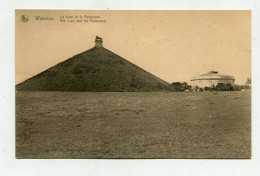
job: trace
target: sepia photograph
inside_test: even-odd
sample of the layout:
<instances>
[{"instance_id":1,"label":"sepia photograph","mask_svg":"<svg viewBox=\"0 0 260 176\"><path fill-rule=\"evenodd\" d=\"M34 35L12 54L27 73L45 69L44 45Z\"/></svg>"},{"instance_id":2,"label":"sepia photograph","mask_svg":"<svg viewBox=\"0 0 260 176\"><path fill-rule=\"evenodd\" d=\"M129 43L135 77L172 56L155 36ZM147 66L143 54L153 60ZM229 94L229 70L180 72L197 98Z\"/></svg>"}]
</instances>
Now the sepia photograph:
<instances>
[{"instance_id":1,"label":"sepia photograph","mask_svg":"<svg viewBox=\"0 0 260 176\"><path fill-rule=\"evenodd\" d=\"M27 10L15 9L15 154L17 159L251 159L251 57L251 10Z\"/></svg>"}]
</instances>

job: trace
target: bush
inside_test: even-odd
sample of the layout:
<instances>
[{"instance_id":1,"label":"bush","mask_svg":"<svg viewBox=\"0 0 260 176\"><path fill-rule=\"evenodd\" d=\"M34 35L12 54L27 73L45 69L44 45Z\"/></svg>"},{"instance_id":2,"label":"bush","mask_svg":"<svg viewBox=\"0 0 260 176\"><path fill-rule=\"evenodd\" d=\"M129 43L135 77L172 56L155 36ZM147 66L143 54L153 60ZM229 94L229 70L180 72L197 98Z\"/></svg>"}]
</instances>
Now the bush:
<instances>
[{"instance_id":1,"label":"bush","mask_svg":"<svg viewBox=\"0 0 260 176\"><path fill-rule=\"evenodd\" d=\"M191 90L191 86L192 87L190 84L189 86L187 82L181 82L183 83L179 82L173 82L171 85L174 91L180 91Z\"/></svg>"},{"instance_id":2,"label":"bush","mask_svg":"<svg viewBox=\"0 0 260 176\"><path fill-rule=\"evenodd\" d=\"M219 84L215 87L212 88L216 91L234 91L234 87L229 83L228 84L218 83Z\"/></svg>"}]
</instances>

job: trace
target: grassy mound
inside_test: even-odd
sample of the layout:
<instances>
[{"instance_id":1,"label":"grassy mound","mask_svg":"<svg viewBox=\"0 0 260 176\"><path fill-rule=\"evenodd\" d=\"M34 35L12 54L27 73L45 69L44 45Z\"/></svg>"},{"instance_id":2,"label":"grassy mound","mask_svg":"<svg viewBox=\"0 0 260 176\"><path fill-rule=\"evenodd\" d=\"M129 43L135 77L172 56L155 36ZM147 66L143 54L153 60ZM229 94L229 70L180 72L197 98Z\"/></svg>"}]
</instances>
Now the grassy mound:
<instances>
[{"instance_id":1,"label":"grassy mound","mask_svg":"<svg viewBox=\"0 0 260 176\"><path fill-rule=\"evenodd\" d=\"M21 91L77 91L100 92L116 92L121 91L125 92L138 91L154 91L169 90L169 84L126 60L110 51L104 48L99 48L95 47L91 49L66 60L21 83L16 86L16 90Z\"/></svg>"}]
</instances>

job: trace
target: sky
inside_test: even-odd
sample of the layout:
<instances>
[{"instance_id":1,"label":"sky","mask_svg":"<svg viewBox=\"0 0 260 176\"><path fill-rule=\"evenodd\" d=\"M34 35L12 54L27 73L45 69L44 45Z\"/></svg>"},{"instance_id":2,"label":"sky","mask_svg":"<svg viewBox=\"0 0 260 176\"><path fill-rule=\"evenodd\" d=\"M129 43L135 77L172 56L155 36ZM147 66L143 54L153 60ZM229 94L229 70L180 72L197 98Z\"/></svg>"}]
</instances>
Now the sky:
<instances>
[{"instance_id":1,"label":"sky","mask_svg":"<svg viewBox=\"0 0 260 176\"><path fill-rule=\"evenodd\" d=\"M105 11L65 10L16 10L16 39L15 43L16 75L16 84L21 82L71 57L94 47L95 36L99 36L103 38L103 46L113 52L160 78L170 83L175 82L189 82L192 77L213 70L217 71L221 74L234 76L236 80L235 84L244 84L247 78L251 76L251 12L246 10L240 11L201 11L197 10L189 11L178 10L172 11L115 11L109 10ZM95 16L102 22L84 22L84 20L89 20L91 16ZM22 22L21 18L22 14L29 18L27 22ZM46 20L36 20L37 17L44 17ZM83 20L77 23L76 20Z\"/></svg>"}]
</instances>

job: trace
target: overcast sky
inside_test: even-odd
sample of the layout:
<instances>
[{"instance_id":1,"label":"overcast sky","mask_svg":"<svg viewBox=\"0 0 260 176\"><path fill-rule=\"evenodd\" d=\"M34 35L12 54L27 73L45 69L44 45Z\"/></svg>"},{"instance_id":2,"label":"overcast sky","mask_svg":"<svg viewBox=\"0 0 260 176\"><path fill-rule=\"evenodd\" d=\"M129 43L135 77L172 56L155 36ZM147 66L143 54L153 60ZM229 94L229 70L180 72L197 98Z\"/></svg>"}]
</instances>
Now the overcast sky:
<instances>
[{"instance_id":1,"label":"overcast sky","mask_svg":"<svg viewBox=\"0 0 260 176\"><path fill-rule=\"evenodd\" d=\"M19 83L47 69L52 66L73 56L94 47L95 36L97 35L103 38L103 43L104 47L162 79L170 83L179 81L183 82L188 81L195 75L202 74L213 69L223 74L227 74L235 77L237 85L245 83L247 77L251 77L251 30L250 11L16 11L16 83ZM102 20L107 21L102 23L83 22L79 23L73 22L60 22L60 16L67 16L100 16ZM26 24L21 21L21 15L26 15L30 18ZM55 20L35 20L35 16L52 18Z\"/></svg>"}]
</instances>

